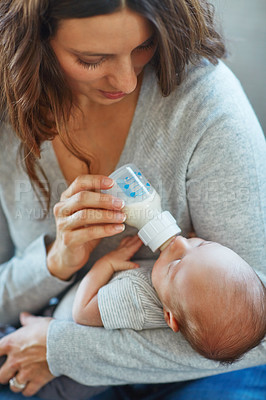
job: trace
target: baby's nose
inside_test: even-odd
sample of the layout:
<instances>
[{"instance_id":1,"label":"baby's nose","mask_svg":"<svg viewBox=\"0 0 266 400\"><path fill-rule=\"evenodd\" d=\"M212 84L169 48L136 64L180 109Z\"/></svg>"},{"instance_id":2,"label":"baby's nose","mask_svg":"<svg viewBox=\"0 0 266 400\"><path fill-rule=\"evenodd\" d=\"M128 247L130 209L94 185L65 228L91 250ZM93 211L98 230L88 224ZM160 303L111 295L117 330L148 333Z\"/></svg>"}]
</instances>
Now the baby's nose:
<instances>
[{"instance_id":1,"label":"baby's nose","mask_svg":"<svg viewBox=\"0 0 266 400\"><path fill-rule=\"evenodd\" d=\"M190 247L189 241L184 237L182 236L178 236L170 243L169 248L169 253L170 253L176 257L182 257L187 251Z\"/></svg>"}]
</instances>

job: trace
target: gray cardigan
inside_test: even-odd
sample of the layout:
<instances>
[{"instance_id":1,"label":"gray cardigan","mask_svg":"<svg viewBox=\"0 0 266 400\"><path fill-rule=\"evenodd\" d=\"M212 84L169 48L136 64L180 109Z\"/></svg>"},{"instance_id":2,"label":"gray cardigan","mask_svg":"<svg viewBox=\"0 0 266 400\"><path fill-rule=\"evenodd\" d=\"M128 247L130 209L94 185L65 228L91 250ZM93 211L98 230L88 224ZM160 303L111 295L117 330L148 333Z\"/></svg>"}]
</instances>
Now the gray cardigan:
<instances>
[{"instance_id":1,"label":"gray cardigan","mask_svg":"<svg viewBox=\"0 0 266 400\"><path fill-rule=\"evenodd\" d=\"M193 229L199 237L219 242L231 248L253 266L265 283L266 279L265 229L266 225L266 149L264 136L252 109L244 94L238 81L222 62L215 67L206 62L198 67L190 67L185 81L167 98L162 97L153 70L147 66L134 118L126 143L117 167L129 162L137 164L161 196L163 209L168 210L174 215L185 236ZM265 341L245 356L243 360L230 367L221 366L216 362L205 359L192 350L180 333L174 333L169 329L154 329L137 332L132 330L111 330L80 326L70 321L54 320L50 325L47 343L49 368L54 375L67 375L80 382L90 385L166 382L191 379L266 362L266 346ZM9 127L2 124L0 138L0 298L0 322L16 323L20 311L38 312L50 298L64 291L72 282L63 282L50 275L46 267L45 243L55 236L55 226L51 209L47 219L39 220L43 213L26 176L16 159L18 143ZM51 208L57 202L66 185L50 142L46 142L42 149L41 165L45 170L52 188ZM99 257L114 248L123 235L135 233L134 228L127 227L126 231L117 237L104 239L92 255L83 272ZM137 259L152 259L157 257L144 247L135 255Z\"/></svg>"}]
</instances>

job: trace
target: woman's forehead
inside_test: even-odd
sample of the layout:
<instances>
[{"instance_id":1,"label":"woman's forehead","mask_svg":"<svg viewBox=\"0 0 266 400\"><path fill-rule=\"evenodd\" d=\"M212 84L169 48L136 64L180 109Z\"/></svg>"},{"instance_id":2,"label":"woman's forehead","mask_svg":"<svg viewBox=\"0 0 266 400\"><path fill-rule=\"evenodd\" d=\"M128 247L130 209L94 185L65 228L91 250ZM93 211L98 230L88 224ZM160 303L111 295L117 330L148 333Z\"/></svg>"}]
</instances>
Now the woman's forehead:
<instances>
[{"instance_id":1,"label":"woman's forehead","mask_svg":"<svg viewBox=\"0 0 266 400\"><path fill-rule=\"evenodd\" d=\"M149 38L153 31L153 27L149 21L140 15L124 8L123 10L115 13L79 19L68 19L60 21L57 32L54 39L65 45L80 51L97 51L104 52L108 47L108 52L115 53L129 47L135 48Z\"/></svg>"}]
</instances>

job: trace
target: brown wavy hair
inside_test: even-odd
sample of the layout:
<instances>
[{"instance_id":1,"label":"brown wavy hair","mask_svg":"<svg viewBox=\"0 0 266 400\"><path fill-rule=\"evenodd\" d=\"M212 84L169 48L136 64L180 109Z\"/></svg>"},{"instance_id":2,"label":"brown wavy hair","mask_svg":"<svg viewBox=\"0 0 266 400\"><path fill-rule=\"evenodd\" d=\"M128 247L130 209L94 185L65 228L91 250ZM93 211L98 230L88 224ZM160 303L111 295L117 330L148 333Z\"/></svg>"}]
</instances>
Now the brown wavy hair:
<instances>
[{"instance_id":1,"label":"brown wavy hair","mask_svg":"<svg viewBox=\"0 0 266 400\"><path fill-rule=\"evenodd\" d=\"M213 19L213 8L206 0L56 0L1 0L0 5L0 113L1 119L10 123L21 142L20 153L24 161L25 169L41 202L40 192L44 195L47 212L50 204L50 189L45 173L38 164L41 152L40 147L45 140L52 140L57 134L69 150L90 167L90 158L72 143L67 131L67 123L74 105L72 95L55 55L50 46L49 41L56 33L59 21L72 18L81 18L112 13L126 6L151 21L157 34L158 46L152 62L156 72L163 97L168 95L183 81L188 63L198 64L204 56L213 64L225 55L225 47L222 39L215 29Z\"/></svg>"}]
</instances>

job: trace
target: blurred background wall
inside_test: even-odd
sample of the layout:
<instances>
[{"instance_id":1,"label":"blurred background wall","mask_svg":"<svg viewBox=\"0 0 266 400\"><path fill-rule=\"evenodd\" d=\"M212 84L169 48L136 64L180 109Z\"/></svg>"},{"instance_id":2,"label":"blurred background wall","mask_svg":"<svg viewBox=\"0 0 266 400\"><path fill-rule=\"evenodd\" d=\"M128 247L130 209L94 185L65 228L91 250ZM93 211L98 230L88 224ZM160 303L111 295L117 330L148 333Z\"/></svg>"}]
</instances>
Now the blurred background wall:
<instances>
[{"instance_id":1,"label":"blurred background wall","mask_svg":"<svg viewBox=\"0 0 266 400\"><path fill-rule=\"evenodd\" d=\"M231 68L240 81L255 111L266 135L266 0L208 0L215 6L216 12L216 19L225 37L229 54L226 64Z\"/></svg>"}]
</instances>

